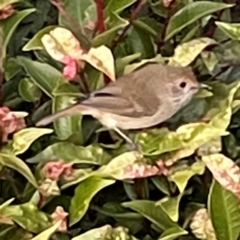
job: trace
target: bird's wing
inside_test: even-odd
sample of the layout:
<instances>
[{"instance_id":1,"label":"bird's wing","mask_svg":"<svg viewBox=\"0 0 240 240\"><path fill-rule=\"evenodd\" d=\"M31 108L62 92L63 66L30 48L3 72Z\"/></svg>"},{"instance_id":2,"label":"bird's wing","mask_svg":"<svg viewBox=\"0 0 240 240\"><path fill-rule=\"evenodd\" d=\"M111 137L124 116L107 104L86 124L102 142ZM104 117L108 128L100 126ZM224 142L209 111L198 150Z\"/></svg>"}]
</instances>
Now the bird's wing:
<instances>
[{"instance_id":1,"label":"bird's wing","mask_svg":"<svg viewBox=\"0 0 240 240\"><path fill-rule=\"evenodd\" d=\"M141 92L138 91L137 85L142 83L137 79L133 79L133 75L130 76L132 77L128 79L128 85L130 86L127 86L121 82L114 82L103 88L92 93L89 98L81 102L82 105L88 106L107 112L123 116L136 118L149 115L153 115L158 109L159 103L160 102L156 103L149 93L145 88L141 88ZM125 81L127 81L125 76Z\"/></svg>"},{"instance_id":2,"label":"bird's wing","mask_svg":"<svg viewBox=\"0 0 240 240\"><path fill-rule=\"evenodd\" d=\"M139 111L136 110L131 102L124 98L118 96L112 95L99 95L97 96L92 96L82 102L81 105L92 107L102 111L119 115L124 116L138 117L142 116L143 112Z\"/></svg>"}]
</instances>

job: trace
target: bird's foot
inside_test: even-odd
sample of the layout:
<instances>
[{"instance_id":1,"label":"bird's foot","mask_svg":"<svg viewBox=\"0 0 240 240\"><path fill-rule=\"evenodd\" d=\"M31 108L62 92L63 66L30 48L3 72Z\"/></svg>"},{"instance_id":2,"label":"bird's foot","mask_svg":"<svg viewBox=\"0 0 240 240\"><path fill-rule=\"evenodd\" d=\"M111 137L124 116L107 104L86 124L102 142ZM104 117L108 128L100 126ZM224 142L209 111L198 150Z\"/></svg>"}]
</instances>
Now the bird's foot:
<instances>
[{"instance_id":1,"label":"bird's foot","mask_svg":"<svg viewBox=\"0 0 240 240\"><path fill-rule=\"evenodd\" d=\"M140 144L133 142L129 143L129 142L125 145L127 145L127 149L130 151L135 151L142 152L142 150Z\"/></svg>"}]
</instances>

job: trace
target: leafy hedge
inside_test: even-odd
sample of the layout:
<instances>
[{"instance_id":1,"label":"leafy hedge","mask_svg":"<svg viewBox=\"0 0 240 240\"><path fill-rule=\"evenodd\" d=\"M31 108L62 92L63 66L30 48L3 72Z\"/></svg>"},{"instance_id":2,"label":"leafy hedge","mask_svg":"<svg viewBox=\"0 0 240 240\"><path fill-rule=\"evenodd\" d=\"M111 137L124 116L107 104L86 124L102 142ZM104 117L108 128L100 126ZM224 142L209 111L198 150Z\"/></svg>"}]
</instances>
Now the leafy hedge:
<instances>
[{"instance_id":1,"label":"leafy hedge","mask_svg":"<svg viewBox=\"0 0 240 240\"><path fill-rule=\"evenodd\" d=\"M0 135L0 239L42 240L127 239L162 240L181 239L238 240L240 233L240 170L239 165L240 147L239 122L240 96L240 30L240 1L146 0L4 0L0 5ZM59 119L47 128L37 128L34 124L43 117L73 104L76 98L82 97L148 62L156 62L179 66L191 66L199 81L209 85L211 90L201 90L190 103L165 123L150 129L127 133L141 145L142 152L129 151L125 142L117 134L102 127L98 121L89 117L73 116Z\"/></svg>"}]
</instances>

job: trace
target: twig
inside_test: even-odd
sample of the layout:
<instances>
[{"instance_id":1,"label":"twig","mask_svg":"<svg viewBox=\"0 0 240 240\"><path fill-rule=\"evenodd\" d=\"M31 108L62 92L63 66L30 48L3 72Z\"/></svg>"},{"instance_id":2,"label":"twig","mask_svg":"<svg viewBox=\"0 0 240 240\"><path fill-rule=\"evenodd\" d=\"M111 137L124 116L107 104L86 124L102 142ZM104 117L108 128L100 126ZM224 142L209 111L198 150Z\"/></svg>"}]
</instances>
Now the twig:
<instances>
[{"instance_id":1,"label":"twig","mask_svg":"<svg viewBox=\"0 0 240 240\"><path fill-rule=\"evenodd\" d=\"M83 84L84 89L86 93L90 93L90 90L86 79L83 71L80 70L79 74Z\"/></svg>"},{"instance_id":2,"label":"twig","mask_svg":"<svg viewBox=\"0 0 240 240\"><path fill-rule=\"evenodd\" d=\"M174 9L175 0L171 1L171 2L168 7L167 13L167 17L165 19L164 23L163 28L158 41L157 42L157 52L160 53L161 53L163 47L165 42L165 37L168 24L171 17L175 8Z\"/></svg>"},{"instance_id":3,"label":"twig","mask_svg":"<svg viewBox=\"0 0 240 240\"><path fill-rule=\"evenodd\" d=\"M223 9L221 10L217 13L216 18L214 22L211 24L209 29L206 33L205 36L210 37L208 38L213 38L216 30L217 28L216 23L215 25L215 21L218 21L222 19L221 18L225 10L226 9ZM223 0L223 2L227 3L231 3L231 1L227 0Z\"/></svg>"},{"instance_id":4,"label":"twig","mask_svg":"<svg viewBox=\"0 0 240 240\"><path fill-rule=\"evenodd\" d=\"M97 22L95 27L95 31L99 31L97 32L101 33L105 31L104 18L103 10L104 8L104 1L102 0L95 0L95 1L97 8Z\"/></svg>"},{"instance_id":5,"label":"twig","mask_svg":"<svg viewBox=\"0 0 240 240\"><path fill-rule=\"evenodd\" d=\"M1 21L0 23L0 106L4 105L3 104L3 79L4 81L3 77L4 79L3 72L3 50L2 48L3 44L2 40L3 42L2 38L3 40L3 26Z\"/></svg>"},{"instance_id":6,"label":"twig","mask_svg":"<svg viewBox=\"0 0 240 240\"><path fill-rule=\"evenodd\" d=\"M61 0L49 0L52 4L56 6L60 13L66 20L69 24L69 27L71 27L71 30L75 35L81 43L81 46L82 44L84 50L87 51L90 49L91 45L91 44L87 38L84 34L80 25L69 15L64 6Z\"/></svg>"},{"instance_id":7,"label":"twig","mask_svg":"<svg viewBox=\"0 0 240 240\"><path fill-rule=\"evenodd\" d=\"M112 51L114 51L114 50L121 41L122 41L130 27L131 27L134 21L138 15L144 5L145 5L146 1L147 0L139 0L138 3L137 7L132 11L129 21L129 23L123 30L121 34L115 42L114 40L112 47Z\"/></svg>"},{"instance_id":8,"label":"twig","mask_svg":"<svg viewBox=\"0 0 240 240\"><path fill-rule=\"evenodd\" d=\"M71 29L74 34L78 39L80 42L82 46L83 50L87 52L90 49L91 45L90 43L84 34L80 25L72 18L71 17L66 10L61 0L49 0L52 4L56 6L62 16L67 20L71 27ZM86 92L89 93L89 88L85 77L83 72L82 71L80 68L78 72L80 76L84 87ZM79 35L79 39L78 37Z\"/></svg>"},{"instance_id":9,"label":"twig","mask_svg":"<svg viewBox=\"0 0 240 240\"><path fill-rule=\"evenodd\" d=\"M211 81L215 79L230 68L230 66L224 66L226 67L222 67L220 71L213 76L208 79L208 81Z\"/></svg>"}]
</instances>

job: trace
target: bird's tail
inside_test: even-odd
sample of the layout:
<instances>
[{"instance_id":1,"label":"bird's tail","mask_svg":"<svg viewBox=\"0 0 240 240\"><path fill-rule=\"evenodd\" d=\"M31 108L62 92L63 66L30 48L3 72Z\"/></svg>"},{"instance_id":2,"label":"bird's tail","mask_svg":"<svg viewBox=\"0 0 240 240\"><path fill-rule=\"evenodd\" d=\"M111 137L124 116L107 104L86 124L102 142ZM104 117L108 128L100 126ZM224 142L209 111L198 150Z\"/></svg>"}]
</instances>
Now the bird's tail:
<instances>
[{"instance_id":1,"label":"bird's tail","mask_svg":"<svg viewBox=\"0 0 240 240\"><path fill-rule=\"evenodd\" d=\"M83 105L78 104L64 109L59 111L59 112L53 114L46 117L42 119L36 123L36 126L44 126L49 124L60 118L68 116L77 115L83 115L88 113L89 108Z\"/></svg>"}]
</instances>

